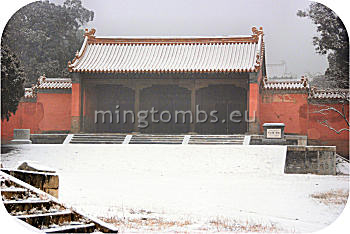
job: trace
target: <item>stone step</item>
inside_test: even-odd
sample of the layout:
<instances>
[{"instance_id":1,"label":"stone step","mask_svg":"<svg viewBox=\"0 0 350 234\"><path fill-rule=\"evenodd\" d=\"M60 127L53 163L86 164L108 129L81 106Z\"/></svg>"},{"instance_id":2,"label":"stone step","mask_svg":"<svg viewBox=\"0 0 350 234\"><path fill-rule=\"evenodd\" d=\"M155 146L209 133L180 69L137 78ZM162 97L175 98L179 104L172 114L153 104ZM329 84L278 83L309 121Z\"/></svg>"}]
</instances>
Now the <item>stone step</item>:
<instances>
[{"instance_id":1,"label":"stone step","mask_svg":"<svg viewBox=\"0 0 350 234\"><path fill-rule=\"evenodd\" d=\"M94 138L74 138L70 141L72 142L73 141L124 141L124 137L123 139L112 139L106 138L108 139L102 138L98 139Z\"/></svg>"},{"instance_id":2,"label":"stone step","mask_svg":"<svg viewBox=\"0 0 350 234\"><path fill-rule=\"evenodd\" d=\"M181 138L185 136L183 135L145 135L141 134L143 135L135 135L132 137L144 137L151 138L149 137L158 138L156 137L161 138L175 138L173 137L177 138L175 137Z\"/></svg>"},{"instance_id":3,"label":"stone step","mask_svg":"<svg viewBox=\"0 0 350 234\"><path fill-rule=\"evenodd\" d=\"M123 139L126 137L124 136L73 136L72 139L76 138L83 139Z\"/></svg>"},{"instance_id":4,"label":"stone step","mask_svg":"<svg viewBox=\"0 0 350 234\"><path fill-rule=\"evenodd\" d=\"M118 142L106 141L72 141L74 142L70 142L70 144L121 144L124 142L116 141Z\"/></svg>"},{"instance_id":5,"label":"stone step","mask_svg":"<svg viewBox=\"0 0 350 234\"><path fill-rule=\"evenodd\" d=\"M131 140L142 139L146 139L144 140L151 139L162 139L167 140L178 139L182 139L185 137L139 137L133 136L135 137L131 138Z\"/></svg>"},{"instance_id":6,"label":"stone step","mask_svg":"<svg viewBox=\"0 0 350 234\"><path fill-rule=\"evenodd\" d=\"M65 210L63 211L53 212L40 214L20 215L14 217L18 218L33 226L37 228L42 229L49 226L53 224L61 225L72 221L72 212L69 210Z\"/></svg>"},{"instance_id":7,"label":"stone step","mask_svg":"<svg viewBox=\"0 0 350 234\"><path fill-rule=\"evenodd\" d=\"M3 202L9 214L23 221L36 228L49 233L72 233L81 232L85 233L96 232L102 232L115 233L119 232L116 228L99 220L81 214L75 211L71 208L67 208L56 199L57 198L52 197L36 188L10 175L0 171L0 178L4 178L14 184L14 186L0 189L9 195L9 200L3 198Z\"/></svg>"},{"instance_id":8,"label":"stone step","mask_svg":"<svg viewBox=\"0 0 350 234\"><path fill-rule=\"evenodd\" d=\"M129 143L129 144L140 143L144 142L145 143L168 143L166 142L173 143L182 143L183 139L175 140L158 139L139 139L135 140L131 140Z\"/></svg>"},{"instance_id":9,"label":"stone step","mask_svg":"<svg viewBox=\"0 0 350 234\"><path fill-rule=\"evenodd\" d=\"M123 133L76 133L78 134L74 134L74 136L124 136L128 134Z\"/></svg>"},{"instance_id":10,"label":"stone step","mask_svg":"<svg viewBox=\"0 0 350 234\"><path fill-rule=\"evenodd\" d=\"M44 208L47 210L49 210L51 205L50 200L30 200L26 199L28 200L16 201L11 200L7 201L3 201L3 203L8 212L12 214L15 214L19 212L27 211L27 212L34 209L37 210L41 210Z\"/></svg>"},{"instance_id":11,"label":"stone step","mask_svg":"<svg viewBox=\"0 0 350 234\"><path fill-rule=\"evenodd\" d=\"M27 189L20 188L16 188L17 187L13 188L1 188L1 194L3 198L4 196L4 198L9 200L13 198L16 194L16 197L22 197L26 195L27 191Z\"/></svg>"},{"instance_id":12,"label":"stone step","mask_svg":"<svg viewBox=\"0 0 350 234\"><path fill-rule=\"evenodd\" d=\"M125 140L123 139L85 139L75 138L77 139L73 139L69 142L79 141L83 142L87 142L96 141L96 142L101 141L105 141L118 142L122 142Z\"/></svg>"},{"instance_id":13,"label":"stone step","mask_svg":"<svg viewBox=\"0 0 350 234\"><path fill-rule=\"evenodd\" d=\"M209 139L229 139L236 138L241 139L245 137L243 136L191 136L191 138L195 138L202 139L204 138Z\"/></svg>"},{"instance_id":14,"label":"stone step","mask_svg":"<svg viewBox=\"0 0 350 234\"><path fill-rule=\"evenodd\" d=\"M242 140L245 138L243 137L191 137L191 139L206 140L230 140L235 139Z\"/></svg>"},{"instance_id":15,"label":"stone step","mask_svg":"<svg viewBox=\"0 0 350 234\"><path fill-rule=\"evenodd\" d=\"M242 139L227 139L223 140L219 139L190 139L190 142L197 142L195 141L202 142L241 142L244 140Z\"/></svg>"},{"instance_id":16,"label":"stone step","mask_svg":"<svg viewBox=\"0 0 350 234\"><path fill-rule=\"evenodd\" d=\"M125 139L127 135L123 134L115 134L111 133L109 134L103 133L101 134L95 133L91 134L75 134L69 143L74 144L120 144L125 143ZM175 135L163 134L165 135L157 134L142 134L138 135L129 135L132 136L128 141L127 140L128 144L182 144L185 137L185 135ZM188 143L189 144L243 144L245 135L189 135L190 137Z\"/></svg>"},{"instance_id":17,"label":"stone step","mask_svg":"<svg viewBox=\"0 0 350 234\"><path fill-rule=\"evenodd\" d=\"M129 144L135 142L142 142L140 141L147 142L158 142L156 141L163 142L181 142L184 140L182 139L133 139L135 140L131 140L129 143Z\"/></svg>"},{"instance_id":18,"label":"stone step","mask_svg":"<svg viewBox=\"0 0 350 234\"><path fill-rule=\"evenodd\" d=\"M175 143L180 142L182 143L182 140L160 140L154 139L152 140L140 140L130 141L129 144L140 142L151 142L149 143L156 142L160 142L164 143L167 142L171 142Z\"/></svg>"},{"instance_id":19,"label":"stone step","mask_svg":"<svg viewBox=\"0 0 350 234\"><path fill-rule=\"evenodd\" d=\"M90 233L94 232L96 228L94 223L91 223L87 224L73 224L65 225L57 227L42 229L45 233Z\"/></svg>"},{"instance_id":20,"label":"stone step","mask_svg":"<svg viewBox=\"0 0 350 234\"><path fill-rule=\"evenodd\" d=\"M134 135L131 139L129 143L130 144L182 144L184 137L184 135L147 135L149 134L145 135L143 134L141 135Z\"/></svg>"},{"instance_id":21,"label":"stone step","mask_svg":"<svg viewBox=\"0 0 350 234\"><path fill-rule=\"evenodd\" d=\"M246 135L191 135L191 137L243 137Z\"/></svg>"},{"instance_id":22,"label":"stone step","mask_svg":"<svg viewBox=\"0 0 350 234\"><path fill-rule=\"evenodd\" d=\"M216 143L212 142L199 142L193 143L189 142L188 144L197 145L195 144L202 145L242 145L242 143L238 142L214 142Z\"/></svg>"},{"instance_id":23,"label":"stone step","mask_svg":"<svg viewBox=\"0 0 350 234\"><path fill-rule=\"evenodd\" d=\"M182 139L185 137L141 137L133 136L135 137L131 138L131 140L135 140L140 139L144 140L153 139L158 139L171 140L176 139L174 140L178 139Z\"/></svg>"},{"instance_id":24,"label":"stone step","mask_svg":"<svg viewBox=\"0 0 350 234\"><path fill-rule=\"evenodd\" d=\"M103 139L105 138L97 139L91 139L89 138L85 139L79 138L75 138L71 140L71 142L74 141L109 141L120 142L124 141L124 137L123 139Z\"/></svg>"},{"instance_id":25,"label":"stone step","mask_svg":"<svg viewBox=\"0 0 350 234\"><path fill-rule=\"evenodd\" d=\"M231 138L220 139L216 138L190 138L190 140L195 141L242 141L245 139Z\"/></svg>"},{"instance_id":26,"label":"stone step","mask_svg":"<svg viewBox=\"0 0 350 234\"><path fill-rule=\"evenodd\" d=\"M137 134L132 136L137 137L182 137L186 135L183 134L172 134L174 135L168 134Z\"/></svg>"},{"instance_id":27,"label":"stone step","mask_svg":"<svg viewBox=\"0 0 350 234\"><path fill-rule=\"evenodd\" d=\"M142 141L138 142L131 142L128 144L182 144L182 142L149 142Z\"/></svg>"},{"instance_id":28,"label":"stone step","mask_svg":"<svg viewBox=\"0 0 350 234\"><path fill-rule=\"evenodd\" d=\"M6 178L1 178L0 181L0 190L2 190L4 188L14 186L14 184L9 180L4 179Z\"/></svg>"},{"instance_id":29,"label":"stone step","mask_svg":"<svg viewBox=\"0 0 350 234\"><path fill-rule=\"evenodd\" d=\"M192 135L189 140L188 144L192 144L192 145L196 144L203 145L243 145L245 137L244 135Z\"/></svg>"},{"instance_id":30,"label":"stone step","mask_svg":"<svg viewBox=\"0 0 350 234\"><path fill-rule=\"evenodd\" d=\"M69 143L72 144L121 144L124 142L126 135L127 134L108 134L102 133L104 134L93 133L95 134L75 134L72 138Z\"/></svg>"}]
</instances>

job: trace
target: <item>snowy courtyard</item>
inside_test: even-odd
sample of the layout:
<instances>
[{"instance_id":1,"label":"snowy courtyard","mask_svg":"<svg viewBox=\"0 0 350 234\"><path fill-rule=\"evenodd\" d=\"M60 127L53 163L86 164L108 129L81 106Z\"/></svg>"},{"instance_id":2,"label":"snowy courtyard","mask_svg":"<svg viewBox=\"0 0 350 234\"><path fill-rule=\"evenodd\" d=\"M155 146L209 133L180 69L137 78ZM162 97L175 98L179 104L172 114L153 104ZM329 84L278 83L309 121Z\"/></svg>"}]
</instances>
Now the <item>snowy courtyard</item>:
<instances>
[{"instance_id":1,"label":"snowy courtyard","mask_svg":"<svg viewBox=\"0 0 350 234\"><path fill-rule=\"evenodd\" d=\"M342 212L349 189L349 176L290 175L284 173L286 146L243 146L143 145L23 145L2 156L2 162L5 167L16 167L20 161L35 161L43 165L56 169L60 177L59 200L86 213L116 224L121 232L164 231L189 231L193 232L214 231L225 231L304 232L317 231L331 224ZM336 193L344 200L335 202L324 202L321 196L326 193Z\"/></svg>"}]
</instances>

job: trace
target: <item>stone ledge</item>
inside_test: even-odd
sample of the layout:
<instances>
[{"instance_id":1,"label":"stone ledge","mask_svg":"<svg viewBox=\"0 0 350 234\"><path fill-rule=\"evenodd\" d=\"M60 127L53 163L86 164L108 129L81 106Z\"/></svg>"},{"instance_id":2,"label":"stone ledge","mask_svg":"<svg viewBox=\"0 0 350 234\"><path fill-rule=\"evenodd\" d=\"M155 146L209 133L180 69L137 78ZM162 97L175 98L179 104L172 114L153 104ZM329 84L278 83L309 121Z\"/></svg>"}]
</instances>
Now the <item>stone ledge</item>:
<instances>
[{"instance_id":1,"label":"stone ledge","mask_svg":"<svg viewBox=\"0 0 350 234\"><path fill-rule=\"evenodd\" d=\"M336 146L302 146L290 145L288 146L287 147L287 152L288 150L297 151L327 151L336 152Z\"/></svg>"},{"instance_id":2,"label":"stone ledge","mask_svg":"<svg viewBox=\"0 0 350 234\"><path fill-rule=\"evenodd\" d=\"M309 174L326 175L336 175L336 146L287 146L287 152L284 172L288 174Z\"/></svg>"},{"instance_id":3,"label":"stone ledge","mask_svg":"<svg viewBox=\"0 0 350 234\"><path fill-rule=\"evenodd\" d=\"M45 134L31 134L30 136L31 141L32 139L33 144L62 144L67 136L69 134L65 133L49 133Z\"/></svg>"},{"instance_id":4,"label":"stone ledge","mask_svg":"<svg viewBox=\"0 0 350 234\"><path fill-rule=\"evenodd\" d=\"M293 145L298 146L296 145L302 146L306 146L307 142L307 136L301 135L287 135L285 134L284 136L285 142L280 141L279 143L281 143L278 145ZM251 138L250 145L265 145L265 142L263 142L264 135L251 135Z\"/></svg>"}]
</instances>

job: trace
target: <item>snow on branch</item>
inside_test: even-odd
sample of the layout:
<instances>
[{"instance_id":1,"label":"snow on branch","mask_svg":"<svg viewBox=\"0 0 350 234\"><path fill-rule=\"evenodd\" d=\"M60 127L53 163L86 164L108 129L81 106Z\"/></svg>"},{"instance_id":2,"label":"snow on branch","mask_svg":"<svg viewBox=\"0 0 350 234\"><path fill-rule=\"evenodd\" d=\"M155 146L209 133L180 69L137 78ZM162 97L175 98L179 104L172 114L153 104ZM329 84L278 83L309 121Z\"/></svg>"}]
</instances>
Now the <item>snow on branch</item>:
<instances>
[{"instance_id":1,"label":"snow on branch","mask_svg":"<svg viewBox=\"0 0 350 234\"><path fill-rule=\"evenodd\" d=\"M333 106L323 105L319 104L318 106L323 108L321 109L313 112L311 113L316 113L324 115L324 116L331 112L334 112L338 114L346 123L348 127L347 128L343 128L339 130L337 130L328 123L328 120L325 120L319 121L320 124L328 128L338 134L339 134L344 131L346 131L350 132L350 126L349 121L346 114L345 107L345 103L347 102L348 104L347 100L341 101L342 105L341 111L336 108L332 107Z\"/></svg>"}]
</instances>

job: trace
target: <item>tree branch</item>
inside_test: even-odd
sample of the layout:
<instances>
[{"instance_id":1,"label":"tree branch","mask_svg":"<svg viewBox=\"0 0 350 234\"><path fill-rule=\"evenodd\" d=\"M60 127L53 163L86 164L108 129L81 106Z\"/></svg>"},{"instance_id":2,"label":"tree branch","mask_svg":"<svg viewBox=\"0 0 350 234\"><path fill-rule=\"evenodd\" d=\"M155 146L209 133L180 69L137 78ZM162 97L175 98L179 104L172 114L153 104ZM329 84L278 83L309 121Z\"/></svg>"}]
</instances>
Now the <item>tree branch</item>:
<instances>
[{"instance_id":1,"label":"tree branch","mask_svg":"<svg viewBox=\"0 0 350 234\"><path fill-rule=\"evenodd\" d=\"M324 105L317 105L320 106L327 107L313 112L311 113L318 113L323 115L327 115L328 113L326 112L331 111L333 111L337 113L343 118L347 125L348 126L350 127L350 125L345 112L345 106L344 108L345 103L343 101L342 111L343 112L341 112L335 108L330 106Z\"/></svg>"},{"instance_id":2,"label":"tree branch","mask_svg":"<svg viewBox=\"0 0 350 234\"><path fill-rule=\"evenodd\" d=\"M338 134L339 134L344 131L346 131L350 132L350 129L349 128L345 128L338 130L335 129L328 124L328 120L322 120L324 121L319 121L320 124L324 126L325 126Z\"/></svg>"}]
</instances>

